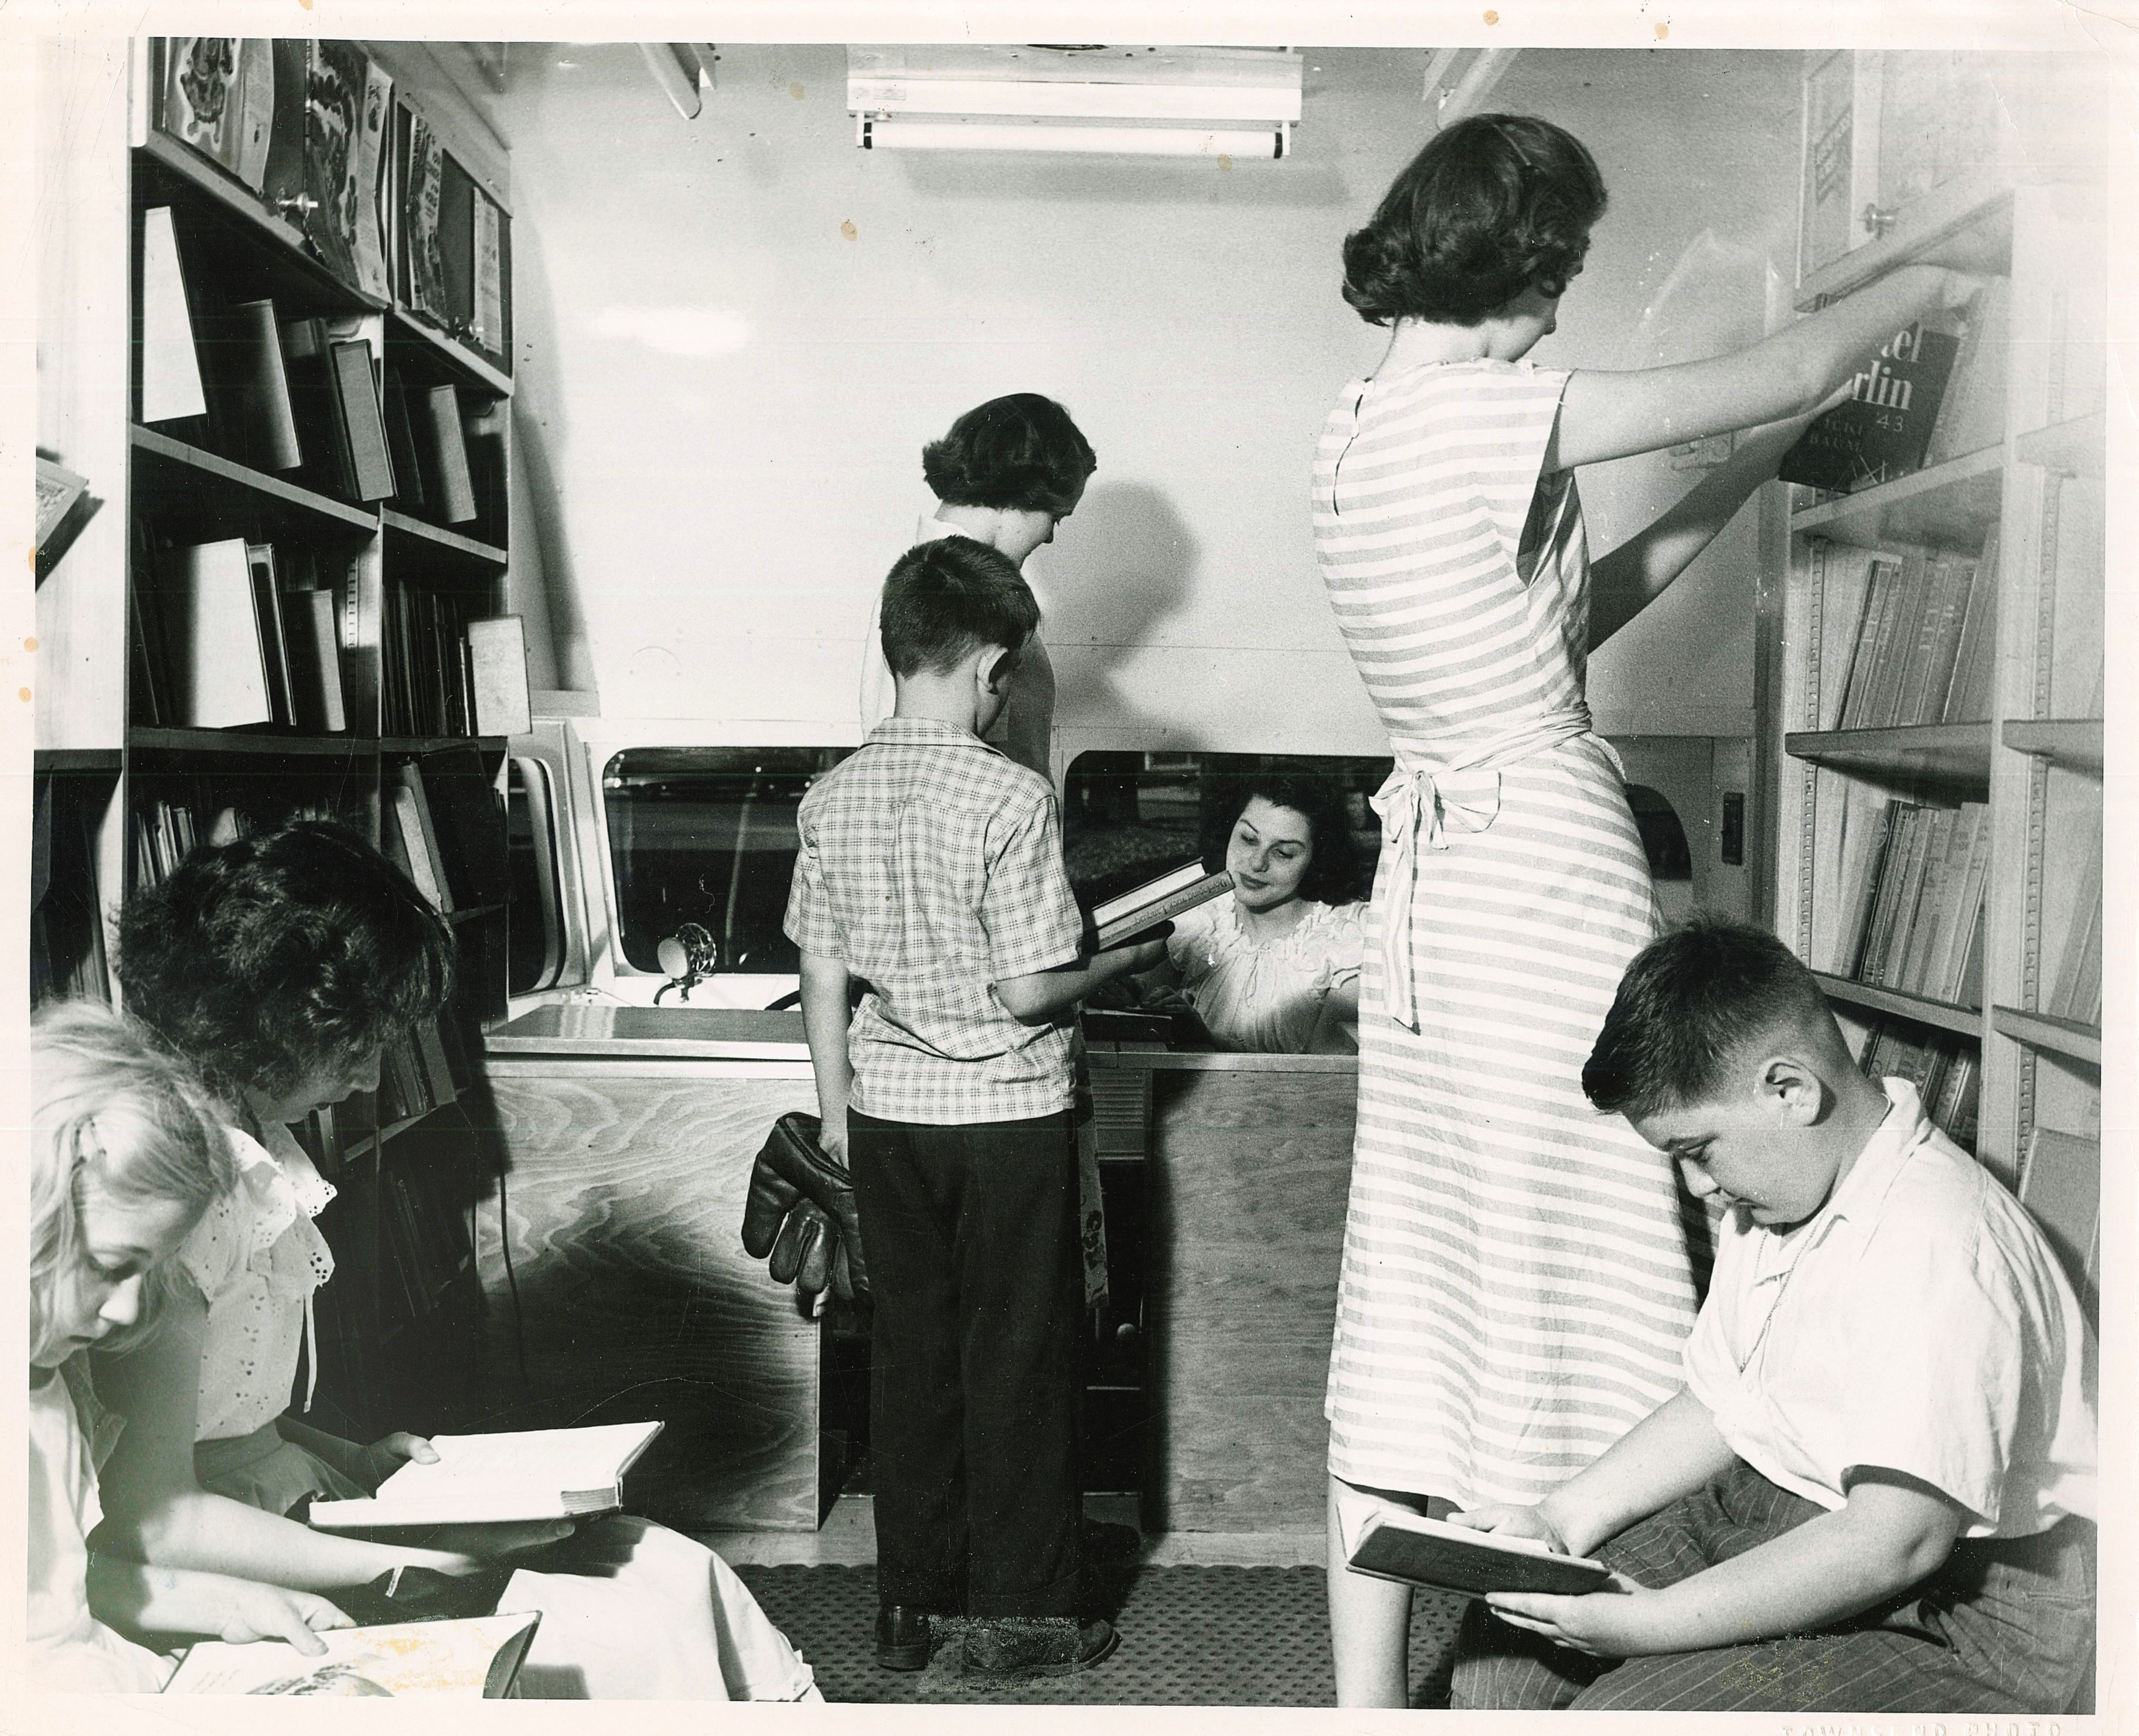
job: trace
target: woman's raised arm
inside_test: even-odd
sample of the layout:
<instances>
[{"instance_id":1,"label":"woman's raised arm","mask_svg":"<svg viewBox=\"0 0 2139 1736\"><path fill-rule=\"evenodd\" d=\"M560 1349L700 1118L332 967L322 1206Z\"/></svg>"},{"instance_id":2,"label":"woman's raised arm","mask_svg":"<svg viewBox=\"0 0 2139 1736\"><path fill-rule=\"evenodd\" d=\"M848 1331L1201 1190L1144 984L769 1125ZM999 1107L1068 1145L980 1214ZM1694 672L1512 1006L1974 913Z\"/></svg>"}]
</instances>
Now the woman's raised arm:
<instances>
[{"instance_id":1,"label":"woman's raised arm","mask_svg":"<svg viewBox=\"0 0 2139 1736\"><path fill-rule=\"evenodd\" d=\"M1787 420L1814 411L1892 335L1930 313L1964 304L1980 286L1979 279L1937 266L1912 265L1897 269L1865 288L1746 349L1706 360L1629 372L1577 369L1569 380L1545 468L1560 469L1653 451L1708 436Z\"/></svg>"}]
</instances>

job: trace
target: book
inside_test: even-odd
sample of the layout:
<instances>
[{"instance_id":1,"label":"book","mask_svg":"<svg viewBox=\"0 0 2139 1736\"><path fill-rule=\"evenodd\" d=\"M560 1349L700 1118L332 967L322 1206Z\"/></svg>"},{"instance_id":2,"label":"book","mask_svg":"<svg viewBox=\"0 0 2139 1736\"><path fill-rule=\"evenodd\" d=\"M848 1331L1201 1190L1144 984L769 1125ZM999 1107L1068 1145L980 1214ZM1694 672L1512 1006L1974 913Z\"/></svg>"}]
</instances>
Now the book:
<instances>
[{"instance_id":1,"label":"book","mask_svg":"<svg viewBox=\"0 0 2139 1736\"><path fill-rule=\"evenodd\" d=\"M412 880L434 908L448 913L456 907L440 853L432 813L420 767L414 761L404 761L396 768L396 780L392 791L392 806Z\"/></svg>"},{"instance_id":2,"label":"book","mask_svg":"<svg viewBox=\"0 0 2139 1736\"><path fill-rule=\"evenodd\" d=\"M1867 594L1861 619L1861 630L1852 647L1836 727L1843 729L1866 728L1881 661L1896 629L1897 597L1902 584L1903 562L1900 557L1880 556L1872 561L1867 578Z\"/></svg>"},{"instance_id":3,"label":"book","mask_svg":"<svg viewBox=\"0 0 2139 1736\"><path fill-rule=\"evenodd\" d=\"M257 39L175 37L166 42L157 114L157 127L221 167L256 193L262 189L274 103L273 58L268 42Z\"/></svg>"},{"instance_id":4,"label":"book","mask_svg":"<svg viewBox=\"0 0 2139 1736\"><path fill-rule=\"evenodd\" d=\"M318 1635L327 1648L323 1655L306 1655L280 1639L235 1644L212 1640L194 1644L163 1690L165 1694L368 1697L434 1696L495 1699L507 1697L541 1618L536 1611L433 1621L406 1622L325 1631Z\"/></svg>"},{"instance_id":5,"label":"book","mask_svg":"<svg viewBox=\"0 0 2139 1736\"><path fill-rule=\"evenodd\" d=\"M352 492L357 501L368 502L391 497L397 491L374 372L370 345L360 339L332 341L329 346L330 371L338 400L340 423L347 435Z\"/></svg>"},{"instance_id":6,"label":"book","mask_svg":"<svg viewBox=\"0 0 2139 1736\"><path fill-rule=\"evenodd\" d=\"M531 726L530 691L527 675L523 624L521 617L510 615L467 622L465 630L470 657L475 734L487 736L512 736L526 733Z\"/></svg>"},{"instance_id":7,"label":"book","mask_svg":"<svg viewBox=\"0 0 2139 1736\"><path fill-rule=\"evenodd\" d=\"M340 385L334 374L330 353L335 343L326 320L315 316L290 320L282 328L285 369L304 454L305 477L317 491L345 498L354 497L357 483L350 431Z\"/></svg>"},{"instance_id":8,"label":"book","mask_svg":"<svg viewBox=\"0 0 2139 1736\"><path fill-rule=\"evenodd\" d=\"M1946 894L1948 860L1959 818L1956 809L1926 809L1920 868L1915 869L1916 897L1910 902L1909 920L1890 951L1887 979L1889 985L1905 992L1921 993L1924 963L1939 927L1939 907Z\"/></svg>"},{"instance_id":9,"label":"book","mask_svg":"<svg viewBox=\"0 0 2139 1736\"><path fill-rule=\"evenodd\" d=\"M392 1528L406 1526L537 1520L577 1517L619 1508L624 1476L663 1427L655 1421L482 1435L430 1436L438 1460L432 1464L405 1463L384 1481L371 1499L313 1503L309 1522L316 1528L333 1530Z\"/></svg>"},{"instance_id":10,"label":"book","mask_svg":"<svg viewBox=\"0 0 2139 1736\"><path fill-rule=\"evenodd\" d=\"M1930 435L1925 462L1934 464L2001 443L2004 438L2007 350L2009 337L2011 280L2003 276L1989 278L1965 311L1965 323L1949 387Z\"/></svg>"},{"instance_id":11,"label":"book","mask_svg":"<svg viewBox=\"0 0 2139 1736\"><path fill-rule=\"evenodd\" d=\"M1841 728L1851 667L1864 635L1875 576L1885 564L1881 558L1822 540L1821 544L1822 625L1817 713L1806 719L1804 727L1828 732Z\"/></svg>"},{"instance_id":12,"label":"book","mask_svg":"<svg viewBox=\"0 0 2139 1736\"><path fill-rule=\"evenodd\" d=\"M1207 873L1199 858L1182 864L1131 890L1096 905L1089 914L1089 925L1097 949L1113 947L1183 912L1231 892L1233 884L1227 873Z\"/></svg>"},{"instance_id":13,"label":"book","mask_svg":"<svg viewBox=\"0 0 2139 1736\"><path fill-rule=\"evenodd\" d=\"M344 282L356 286L360 198L358 179L369 59L356 43L346 41L312 41L306 45L304 157L306 192L312 201L304 214L306 238L326 269Z\"/></svg>"},{"instance_id":14,"label":"book","mask_svg":"<svg viewBox=\"0 0 2139 1736\"><path fill-rule=\"evenodd\" d=\"M295 722L291 672L282 626L274 553L272 545L247 543L247 555L253 586L254 604L273 721L288 726Z\"/></svg>"},{"instance_id":15,"label":"book","mask_svg":"<svg viewBox=\"0 0 2139 1736\"><path fill-rule=\"evenodd\" d=\"M160 575L165 581L159 600L169 655L174 723L184 727L225 728L273 721L274 714L247 543L238 538L181 548Z\"/></svg>"},{"instance_id":16,"label":"book","mask_svg":"<svg viewBox=\"0 0 2139 1736\"><path fill-rule=\"evenodd\" d=\"M260 192L264 209L301 237L304 233L303 219L291 213L301 211L303 202L313 196L307 184L306 111L310 76L309 43L303 37L278 37L271 40L272 100L267 145Z\"/></svg>"},{"instance_id":17,"label":"book","mask_svg":"<svg viewBox=\"0 0 2139 1736\"><path fill-rule=\"evenodd\" d=\"M231 309L215 339L202 347L205 357L212 356L220 437L228 453L260 470L281 472L298 468L303 458L291 401L274 303L262 298L238 304Z\"/></svg>"},{"instance_id":18,"label":"book","mask_svg":"<svg viewBox=\"0 0 2139 1736\"><path fill-rule=\"evenodd\" d=\"M307 733L333 734L347 730L348 719L335 625L338 602L333 592L319 588L284 591L281 596L285 641L290 660L294 717L296 726Z\"/></svg>"},{"instance_id":19,"label":"book","mask_svg":"<svg viewBox=\"0 0 2139 1736\"><path fill-rule=\"evenodd\" d=\"M2073 828L2068 841L2078 860L2078 872L2044 1010L2049 1015L2085 1024L2097 1023L2100 1019L2103 865L2101 806L2089 804L2083 819Z\"/></svg>"},{"instance_id":20,"label":"book","mask_svg":"<svg viewBox=\"0 0 2139 1736\"><path fill-rule=\"evenodd\" d=\"M1831 491L1852 491L1892 480L1921 467L1959 343L1954 336L1917 324L1898 331L1852 380L1850 399L1818 416L1784 456L1777 472L1779 479Z\"/></svg>"},{"instance_id":21,"label":"book","mask_svg":"<svg viewBox=\"0 0 2139 1736\"><path fill-rule=\"evenodd\" d=\"M1858 968L1884 857L1890 846L1896 815L1892 802L1882 792L1862 784L1848 783L1841 792L1840 835L1833 849L1833 896L1820 902L1838 910L1830 950L1814 956L1811 966L1853 979Z\"/></svg>"},{"instance_id":22,"label":"book","mask_svg":"<svg viewBox=\"0 0 2139 1736\"><path fill-rule=\"evenodd\" d=\"M1964 814L1970 817L1966 855L1953 902L1953 919L1937 959L1926 972L1926 991L1932 998L1961 1005L1970 952L1979 946L1990 862L1990 829L1986 804L1972 802L1964 804Z\"/></svg>"},{"instance_id":23,"label":"book","mask_svg":"<svg viewBox=\"0 0 2139 1736\"><path fill-rule=\"evenodd\" d=\"M386 260L381 186L394 110L392 77L380 66L367 58L353 176L353 188L356 202L354 257L356 287L384 301L390 293L391 281Z\"/></svg>"},{"instance_id":24,"label":"book","mask_svg":"<svg viewBox=\"0 0 2139 1736\"><path fill-rule=\"evenodd\" d=\"M171 208L159 206L144 211L141 262L140 419L149 425L207 416L208 406L193 329L188 290Z\"/></svg>"},{"instance_id":25,"label":"book","mask_svg":"<svg viewBox=\"0 0 2139 1736\"><path fill-rule=\"evenodd\" d=\"M1989 720L1995 675L1995 648L2000 546L1999 527L1992 526L1976 562L1955 654L1954 668L1943 705L1935 721L1953 723Z\"/></svg>"},{"instance_id":26,"label":"book","mask_svg":"<svg viewBox=\"0 0 2139 1736\"><path fill-rule=\"evenodd\" d=\"M448 322L440 241L440 213L445 157L440 141L421 115L408 115L399 218L399 252L402 296L411 311L442 327Z\"/></svg>"},{"instance_id":27,"label":"book","mask_svg":"<svg viewBox=\"0 0 2139 1736\"><path fill-rule=\"evenodd\" d=\"M1339 1528L1350 1569L1377 1577L1480 1596L1494 1592L1530 1592L1574 1596L1603 1590L1610 1583L1610 1571L1600 1561L1553 1552L1540 1542L1465 1528L1432 1519L1390 1504L1339 1495Z\"/></svg>"},{"instance_id":28,"label":"book","mask_svg":"<svg viewBox=\"0 0 2139 1736\"><path fill-rule=\"evenodd\" d=\"M1859 726L1870 729L1892 728L1897 721L1901 696L1910 658L1920 638L1929 579L1930 565L1923 550L1911 548L1902 557L1900 578L1875 655L1867 706Z\"/></svg>"},{"instance_id":29,"label":"book","mask_svg":"<svg viewBox=\"0 0 2139 1736\"><path fill-rule=\"evenodd\" d=\"M430 463L424 491L440 522L449 525L465 522L477 517L477 507L470 472L467 447L456 389L448 384L428 389L421 397L418 430L425 443L421 450Z\"/></svg>"},{"instance_id":30,"label":"book","mask_svg":"<svg viewBox=\"0 0 2139 1736\"><path fill-rule=\"evenodd\" d=\"M420 775L426 790L443 873L450 894L463 907L506 902L510 896L510 872L502 808L493 774L486 767L482 754L472 746L438 749L422 756L419 773L415 761L404 765L404 775Z\"/></svg>"},{"instance_id":31,"label":"book","mask_svg":"<svg viewBox=\"0 0 2139 1736\"><path fill-rule=\"evenodd\" d=\"M2099 1141L2039 1126L2032 1132L2021 1172L2018 1197L2038 1225L2082 1298L2092 1303L2098 1285L2102 1187Z\"/></svg>"},{"instance_id":32,"label":"book","mask_svg":"<svg viewBox=\"0 0 2139 1736\"><path fill-rule=\"evenodd\" d=\"M1893 721L1897 726L1926 724L1939 721L1951 675L1974 575L1974 561L1941 553L1929 556L1921 626L1902 675Z\"/></svg>"},{"instance_id":33,"label":"book","mask_svg":"<svg viewBox=\"0 0 2139 1736\"><path fill-rule=\"evenodd\" d=\"M422 514L427 498L415 429L409 407L409 393L396 370L389 367L386 371L384 413L390 460L396 485L395 504L412 512Z\"/></svg>"}]
</instances>

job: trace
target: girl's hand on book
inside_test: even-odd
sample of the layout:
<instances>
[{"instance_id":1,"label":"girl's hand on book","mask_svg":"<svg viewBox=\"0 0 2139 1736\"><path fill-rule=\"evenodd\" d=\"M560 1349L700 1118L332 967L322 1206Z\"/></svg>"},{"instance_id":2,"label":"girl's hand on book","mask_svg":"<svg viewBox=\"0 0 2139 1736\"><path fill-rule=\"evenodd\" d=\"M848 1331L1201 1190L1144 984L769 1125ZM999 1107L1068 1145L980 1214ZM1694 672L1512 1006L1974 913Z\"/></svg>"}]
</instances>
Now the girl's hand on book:
<instances>
[{"instance_id":1,"label":"girl's hand on book","mask_svg":"<svg viewBox=\"0 0 2139 1736\"><path fill-rule=\"evenodd\" d=\"M1510 1592L1491 1592L1486 1600L1495 1615L1510 1624L1541 1635L1557 1644L1594 1657L1623 1657L1672 1649L1667 1637L1651 1631L1657 1595L1616 1572L1603 1590L1579 1596Z\"/></svg>"},{"instance_id":2,"label":"girl's hand on book","mask_svg":"<svg viewBox=\"0 0 2139 1736\"><path fill-rule=\"evenodd\" d=\"M405 1462L436 1463L439 1456L426 1439L405 1431L394 1431L361 1449L361 1461L365 1476L374 1490Z\"/></svg>"},{"instance_id":3,"label":"girl's hand on book","mask_svg":"<svg viewBox=\"0 0 2139 1736\"><path fill-rule=\"evenodd\" d=\"M1446 1523L1490 1533L1540 1542L1556 1553L1571 1555L1574 1552L1537 1505L1496 1504L1448 1514Z\"/></svg>"},{"instance_id":4,"label":"girl's hand on book","mask_svg":"<svg viewBox=\"0 0 2139 1736\"><path fill-rule=\"evenodd\" d=\"M326 1649L314 1631L350 1626L350 1618L330 1602L316 1594L218 1575L221 1621L218 1636L228 1643L244 1643L268 1639L285 1640L301 1653L317 1655Z\"/></svg>"}]
</instances>

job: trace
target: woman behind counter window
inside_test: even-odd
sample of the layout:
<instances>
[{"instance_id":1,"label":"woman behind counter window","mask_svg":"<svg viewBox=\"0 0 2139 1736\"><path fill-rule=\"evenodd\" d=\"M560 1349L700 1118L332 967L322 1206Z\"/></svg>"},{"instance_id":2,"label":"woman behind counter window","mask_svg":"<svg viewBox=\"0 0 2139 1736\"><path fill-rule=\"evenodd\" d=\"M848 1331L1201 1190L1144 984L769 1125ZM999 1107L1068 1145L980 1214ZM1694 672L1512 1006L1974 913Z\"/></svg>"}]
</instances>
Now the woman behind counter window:
<instances>
[{"instance_id":1,"label":"woman behind counter window","mask_svg":"<svg viewBox=\"0 0 2139 1736\"><path fill-rule=\"evenodd\" d=\"M1166 966L1139 980L1143 1006L1192 1008L1220 1050L1285 1053L1350 1053L1355 1050L1358 982L1364 938L1364 902L1348 901L1356 874L1347 813L1331 791L1310 780L1250 780L1241 791L1226 836L1226 868L1234 878L1235 892L1176 918Z\"/></svg>"}]
</instances>

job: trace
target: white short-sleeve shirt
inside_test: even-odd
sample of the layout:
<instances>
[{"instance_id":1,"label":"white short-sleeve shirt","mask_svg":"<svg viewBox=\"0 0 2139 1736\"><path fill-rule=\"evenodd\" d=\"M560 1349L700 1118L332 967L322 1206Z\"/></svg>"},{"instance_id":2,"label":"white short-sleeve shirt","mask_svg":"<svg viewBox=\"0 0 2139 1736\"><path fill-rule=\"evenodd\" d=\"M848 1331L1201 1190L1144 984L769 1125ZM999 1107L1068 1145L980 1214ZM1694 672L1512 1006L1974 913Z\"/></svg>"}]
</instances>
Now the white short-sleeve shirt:
<instances>
[{"instance_id":1,"label":"white short-sleeve shirt","mask_svg":"<svg viewBox=\"0 0 2139 1736\"><path fill-rule=\"evenodd\" d=\"M1724 1217L1711 1287L1685 1351L1686 1381L1734 1451L1772 1482L1833 1510L1844 1505L1848 1484L1864 1468L1891 1469L1936 1488L1970 1512L1965 1537L2032 1536L2067 1514L2096 1515L2096 1342L2076 1296L2034 1221L1991 1176L1928 1122L1912 1085L1888 1078L1889 1114L1819 1212L1804 1224L1777 1234L1735 1209Z\"/></svg>"}]
</instances>

